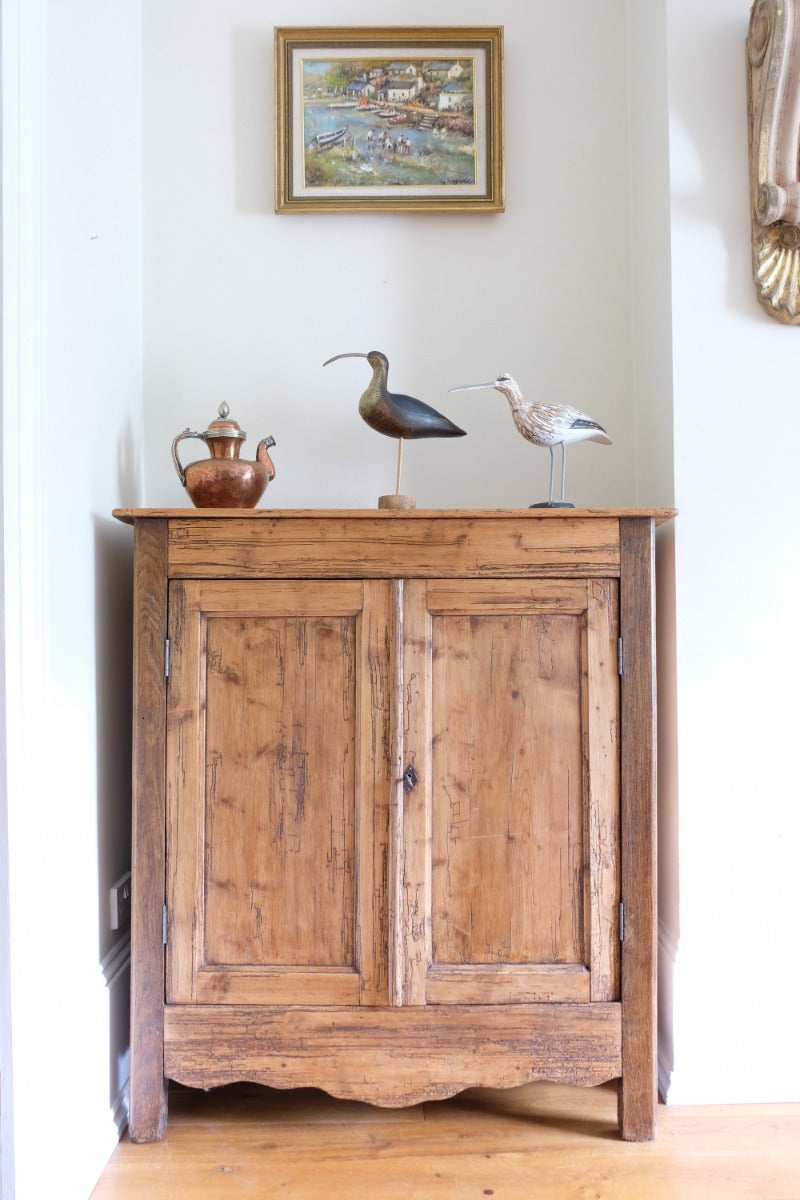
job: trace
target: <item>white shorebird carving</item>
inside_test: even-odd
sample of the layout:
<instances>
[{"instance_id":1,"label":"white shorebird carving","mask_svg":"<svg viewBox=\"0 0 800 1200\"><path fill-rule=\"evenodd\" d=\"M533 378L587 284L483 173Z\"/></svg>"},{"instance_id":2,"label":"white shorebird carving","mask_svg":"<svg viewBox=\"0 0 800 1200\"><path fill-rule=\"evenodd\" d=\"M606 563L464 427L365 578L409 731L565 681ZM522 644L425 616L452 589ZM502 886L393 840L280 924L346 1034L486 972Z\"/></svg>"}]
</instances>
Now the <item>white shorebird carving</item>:
<instances>
[{"instance_id":1,"label":"white shorebird carving","mask_svg":"<svg viewBox=\"0 0 800 1200\"><path fill-rule=\"evenodd\" d=\"M566 447L571 443L586 440L612 445L612 440L603 427L580 410L565 404L542 404L526 401L516 380L509 373L504 373L490 382L450 388L450 392L495 388L508 398L514 423L522 436L535 445L550 448L549 500L531 507L575 507L565 499ZM553 447L560 444L562 451L560 500L553 498L554 475L554 456Z\"/></svg>"}]
</instances>

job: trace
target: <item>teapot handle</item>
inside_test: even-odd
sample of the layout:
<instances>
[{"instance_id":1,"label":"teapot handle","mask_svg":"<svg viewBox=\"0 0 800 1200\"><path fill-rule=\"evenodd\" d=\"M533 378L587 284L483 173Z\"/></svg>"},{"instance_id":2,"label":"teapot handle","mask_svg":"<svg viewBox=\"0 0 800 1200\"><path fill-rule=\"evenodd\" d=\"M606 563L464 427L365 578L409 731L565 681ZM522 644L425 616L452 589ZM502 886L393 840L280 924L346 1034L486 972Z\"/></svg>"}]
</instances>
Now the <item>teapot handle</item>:
<instances>
[{"instance_id":1,"label":"teapot handle","mask_svg":"<svg viewBox=\"0 0 800 1200\"><path fill-rule=\"evenodd\" d=\"M275 478L276 470L268 451L268 449L276 445L274 437L268 436L260 441L257 448L256 455L257 460L265 465L270 483Z\"/></svg>"},{"instance_id":2,"label":"teapot handle","mask_svg":"<svg viewBox=\"0 0 800 1200\"><path fill-rule=\"evenodd\" d=\"M191 430L187 427L184 431L176 436L172 444L172 458L179 478L182 486L186 486L185 472L177 453L177 446L180 441L186 438L203 438L200 434Z\"/></svg>"}]
</instances>

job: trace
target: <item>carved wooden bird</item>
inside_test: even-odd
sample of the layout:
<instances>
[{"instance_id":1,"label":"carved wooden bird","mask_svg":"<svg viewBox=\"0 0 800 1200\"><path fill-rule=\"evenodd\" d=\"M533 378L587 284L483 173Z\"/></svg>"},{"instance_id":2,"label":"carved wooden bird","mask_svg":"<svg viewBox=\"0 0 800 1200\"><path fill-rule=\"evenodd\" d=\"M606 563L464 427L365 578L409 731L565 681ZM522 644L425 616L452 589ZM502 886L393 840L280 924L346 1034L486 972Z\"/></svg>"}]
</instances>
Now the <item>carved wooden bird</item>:
<instances>
[{"instance_id":1,"label":"carved wooden bird","mask_svg":"<svg viewBox=\"0 0 800 1200\"><path fill-rule=\"evenodd\" d=\"M366 358L373 372L371 381L359 400L359 414L369 427L387 436L399 439L397 477L397 492L399 494L403 440L436 437L464 437L466 432L425 402L404 394L393 393L388 390L388 375L389 363L387 358L381 351L373 350L367 353L352 352L339 354L327 360L323 365L348 357Z\"/></svg>"},{"instance_id":2,"label":"carved wooden bird","mask_svg":"<svg viewBox=\"0 0 800 1200\"><path fill-rule=\"evenodd\" d=\"M504 372L496 379L483 384L466 385L449 389L450 393L461 391L493 388L505 395L509 402L514 422L522 437L536 445L549 448L550 456L549 500L531 507L575 507L565 499L566 448L569 443L588 440L612 445L612 440L603 427L580 410L565 404L542 404L526 401L518 384L510 374ZM554 456L553 447L560 444L562 450L561 493L559 501L553 498L554 469Z\"/></svg>"},{"instance_id":3,"label":"carved wooden bird","mask_svg":"<svg viewBox=\"0 0 800 1200\"><path fill-rule=\"evenodd\" d=\"M446 417L422 401L407 395L388 392L388 359L381 351L373 350L367 353L343 353L328 359L323 365L348 357L366 358L373 370L372 380L360 398L359 412L364 421L373 429L390 437L409 439L464 436L465 432Z\"/></svg>"}]
</instances>

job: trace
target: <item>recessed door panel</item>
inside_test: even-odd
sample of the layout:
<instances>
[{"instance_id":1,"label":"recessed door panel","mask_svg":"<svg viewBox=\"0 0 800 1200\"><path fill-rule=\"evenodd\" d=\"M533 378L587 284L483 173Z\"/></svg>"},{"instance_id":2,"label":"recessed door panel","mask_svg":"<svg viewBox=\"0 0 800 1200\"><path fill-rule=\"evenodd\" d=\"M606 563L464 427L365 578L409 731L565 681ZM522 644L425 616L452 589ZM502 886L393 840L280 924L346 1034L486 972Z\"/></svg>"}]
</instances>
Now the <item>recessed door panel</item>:
<instances>
[{"instance_id":1,"label":"recessed door panel","mask_svg":"<svg viewBox=\"0 0 800 1200\"><path fill-rule=\"evenodd\" d=\"M355 804L356 616L303 616L268 618L260 615L206 617L205 905L204 958L205 964L345 967L355 970Z\"/></svg>"},{"instance_id":2,"label":"recessed door panel","mask_svg":"<svg viewBox=\"0 0 800 1200\"><path fill-rule=\"evenodd\" d=\"M388 702L384 691L388 670L387 656L388 584L352 582L221 583L190 581L173 585L170 598L172 661L169 689L168 767L169 885L168 994L171 1000L237 1003L377 1003L386 998L386 900L382 879L388 832Z\"/></svg>"},{"instance_id":3,"label":"recessed door panel","mask_svg":"<svg viewBox=\"0 0 800 1200\"><path fill-rule=\"evenodd\" d=\"M572 900L582 892L584 763L582 725L583 661L581 620L577 615L532 614L524 615L433 615L431 623L432 659L433 731L430 761L434 791L442 800L432 807L432 964L585 963L584 908Z\"/></svg>"},{"instance_id":4,"label":"recessed door panel","mask_svg":"<svg viewBox=\"0 0 800 1200\"><path fill-rule=\"evenodd\" d=\"M406 1003L485 1003L613 998L617 989L616 908L619 893L614 854L618 833L618 680L616 666L617 599L615 581L461 582L407 583L405 605L406 757L413 759L421 780L404 802L402 828L406 869L402 899L406 911L397 933L404 945L403 973L395 994Z\"/></svg>"}]
</instances>

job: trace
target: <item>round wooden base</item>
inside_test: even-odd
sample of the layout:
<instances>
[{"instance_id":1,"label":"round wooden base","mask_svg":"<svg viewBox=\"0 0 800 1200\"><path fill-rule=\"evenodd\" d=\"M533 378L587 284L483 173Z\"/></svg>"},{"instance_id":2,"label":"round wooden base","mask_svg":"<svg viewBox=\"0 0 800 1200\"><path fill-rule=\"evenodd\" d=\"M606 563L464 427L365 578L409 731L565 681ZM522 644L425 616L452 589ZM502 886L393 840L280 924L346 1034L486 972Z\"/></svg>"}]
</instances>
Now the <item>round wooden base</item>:
<instances>
[{"instance_id":1,"label":"round wooden base","mask_svg":"<svg viewBox=\"0 0 800 1200\"><path fill-rule=\"evenodd\" d=\"M393 494L378 497L378 509L405 510L413 510L416 506L415 498L407 495Z\"/></svg>"}]
</instances>

